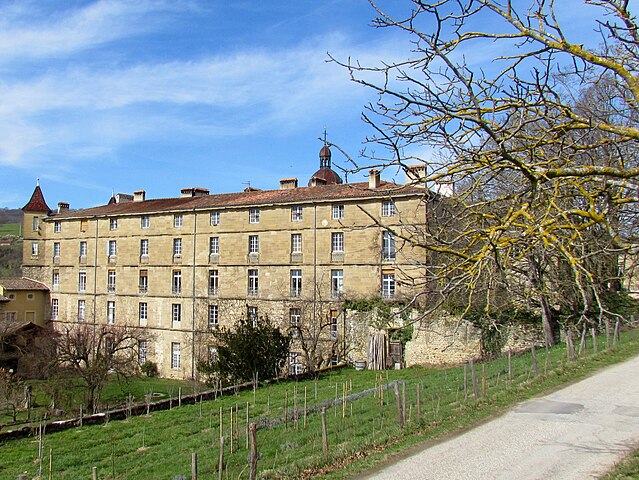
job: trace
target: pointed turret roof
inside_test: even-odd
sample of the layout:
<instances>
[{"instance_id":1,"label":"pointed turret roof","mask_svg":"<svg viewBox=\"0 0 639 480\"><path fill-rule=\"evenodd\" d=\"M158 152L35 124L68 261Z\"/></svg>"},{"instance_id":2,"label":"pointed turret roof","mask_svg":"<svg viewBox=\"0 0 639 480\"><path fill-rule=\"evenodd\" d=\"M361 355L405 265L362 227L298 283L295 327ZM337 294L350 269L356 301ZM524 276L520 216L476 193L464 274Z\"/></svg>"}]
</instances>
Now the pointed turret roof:
<instances>
[{"instance_id":1,"label":"pointed turret roof","mask_svg":"<svg viewBox=\"0 0 639 480\"><path fill-rule=\"evenodd\" d=\"M32 195L29 201L22 209L23 211L51 213L51 210L48 206L45 200L39 184L38 182Z\"/></svg>"}]
</instances>

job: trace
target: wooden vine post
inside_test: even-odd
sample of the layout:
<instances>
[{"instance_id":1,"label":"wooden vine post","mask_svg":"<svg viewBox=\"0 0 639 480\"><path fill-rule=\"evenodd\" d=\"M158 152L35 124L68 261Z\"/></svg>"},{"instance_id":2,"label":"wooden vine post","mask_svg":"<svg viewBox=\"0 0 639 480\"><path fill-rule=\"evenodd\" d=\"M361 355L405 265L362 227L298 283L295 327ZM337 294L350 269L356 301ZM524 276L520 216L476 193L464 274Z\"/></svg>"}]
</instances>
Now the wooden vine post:
<instances>
[{"instance_id":1,"label":"wooden vine post","mask_svg":"<svg viewBox=\"0 0 639 480\"><path fill-rule=\"evenodd\" d=\"M257 449L256 430L257 426L256 423L252 423L249 425L250 447L249 459L250 467L250 480L256 480L258 458L259 458Z\"/></svg>"},{"instance_id":2,"label":"wooden vine post","mask_svg":"<svg viewBox=\"0 0 639 480\"><path fill-rule=\"evenodd\" d=\"M326 407L322 408L321 416L322 424L322 437L323 453L325 457L328 456L328 440L326 420Z\"/></svg>"}]
</instances>

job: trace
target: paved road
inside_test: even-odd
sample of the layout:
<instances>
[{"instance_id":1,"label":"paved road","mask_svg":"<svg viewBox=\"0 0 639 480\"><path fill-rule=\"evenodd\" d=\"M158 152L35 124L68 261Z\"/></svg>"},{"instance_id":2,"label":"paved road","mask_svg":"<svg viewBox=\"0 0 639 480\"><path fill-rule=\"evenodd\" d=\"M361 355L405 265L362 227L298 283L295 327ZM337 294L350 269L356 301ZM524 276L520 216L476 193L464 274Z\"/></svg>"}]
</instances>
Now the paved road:
<instances>
[{"instance_id":1,"label":"paved road","mask_svg":"<svg viewBox=\"0 0 639 480\"><path fill-rule=\"evenodd\" d=\"M433 446L365 477L369 479L435 479L439 480L488 479L520 480L547 479L577 480L596 478L607 471L617 460L639 443L639 356L623 363L606 369L589 378L549 395L522 403L500 417L465 433Z\"/></svg>"}]
</instances>

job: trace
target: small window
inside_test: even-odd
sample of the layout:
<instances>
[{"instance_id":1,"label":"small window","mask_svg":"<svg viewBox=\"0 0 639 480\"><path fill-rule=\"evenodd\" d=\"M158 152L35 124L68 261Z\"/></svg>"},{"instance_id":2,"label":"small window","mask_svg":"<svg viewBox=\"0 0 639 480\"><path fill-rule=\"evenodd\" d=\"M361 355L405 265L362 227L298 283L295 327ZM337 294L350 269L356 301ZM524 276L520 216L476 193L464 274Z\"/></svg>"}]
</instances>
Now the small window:
<instances>
[{"instance_id":1,"label":"small window","mask_svg":"<svg viewBox=\"0 0 639 480\"><path fill-rule=\"evenodd\" d=\"M118 219L116 218L111 218L109 224L110 230L117 230L118 226Z\"/></svg>"},{"instance_id":2,"label":"small window","mask_svg":"<svg viewBox=\"0 0 639 480\"><path fill-rule=\"evenodd\" d=\"M141 228L146 229L150 227L150 217L147 215L145 215L141 217L140 224Z\"/></svg>"},{"instance_id":3,"label":"small window","mask_svg":"<svg viewBox=\"0 0 639 480\"><path fill-rule=\"evenodd\" d=\"M395 238L392 232L384 231L382 234L382 259L388 261L395 260L396 256L395 242Z\"/></svg>"},{"instance_id":4,"label":"small window","mask_svg":"<svg viewBox=\"0 0 639 480\"><path fill-rule=\"evenodd\" d=\"M296 254L298 254L302 253L302 234L292 234L291 237L291 253Z\"/></svg>"},{"instance_id":5,"label":"small window","mask_svg":"<svg viewBox=\"0 0 639 480\"><path fill-rule=\"evenodd\" d=\"M344 294L344 279L343 270L331 270L331 295L333 298L337 298Z\"/></svg>"},{"instance_id":6,"label":"small window","mask_svg":"<svg viewBox=\"0 0 639 480\"><path fill-rule=\"evenodd\" d=\"M30 293L28 294L27 295L27 299L30 300L34 300L34 294Z\"/></svg>"},{"instance_id":7,"label":"small window","mask_svg":"<svg viewBox=\"0 0 639 480\"><path fill-rule=\"evenodd\" d=\"M59 312L59 300L57 299L52 299L51 319L54 320L58 320Z\"/></svg>"},{"instance_id":8,"label":"small window","mask_svg":"<svg viewBox=\"0 0 639 480\"><path fill-rule=\"evenodd\" d=\"M396 215L396 211L394 202L390 201L386 201L382 203L382 216L387 217Z\"/></svg>"},{"instance_id":9,"label":"small window","mask_svg":"<svg viewBox=\"0 0 639 480\"><path fill-rule=\"evenodd\" d=\"M32 224L32 230L34 231L38 231L39 229L39 217L33 217Z\"/></svg>"},{"instance_id":10,"label":"small window","mask_svg":"<svg viewBox=\"0 0 639 480\"><path fill-rule=\"evenodd\" d=\"M117 254L117 244L116 240L109 240L107 246L107 253L109 257L115 257Z\"/></svg>"},{"instance_id":11,"label":"small window","mask_svg":"<svg viewBox=\"0 0 639 480\"><path fill-rule=\"evenodd\" d=\"M145 302L140 302L139 305L139 319L140 325L144 326L146 323L148 319L148 304Z\"/></svg>"},{"instance_id":12,"label":"small window","mask_svg":"<svg viewBox=\"0 0 639 480\"><path fill-rule=\"evenodd\" d=\"M138 343L138 358L140 365L144 365L147 361L147 356L148 350L147 341L145 340L139 340Z\"/></svg>"},{"instance_id":13,"label":"small window","mask_svg":"<svg viewBox=\"0 0 639 480\"><path fill-rule=\"evenodd\" d=\"M212 365L218 362L219 358L218 352L218 348L214 346L210 346L209 349L209 361Z\"/></svg>"},{"instance_id":14,"label":"small window","mask_svg":"<svg viewBox=\"0 0 639 480\"><path fill-rule=\"evenodd\" d=\"M395 280L395 274L392 272L384 272L382 275L382 286L381 290L382 298L393 298L395 295L395 289L396 285Z\"/></svg>"},{"instance_id":15,"label":"small window","mask_svg":"<svg viewBox=\"0 0 639 480\"><path fill-rule=\"evenodd\" d=\"M259 236L255 235L250 235L249 238L248 249L248 253L251 254L255 254L259 253Z\"/></svg>"},{"instance_id":16,"label":"small window","mask_svg":"<svg viewBox=\"0 0 639 480\"><path fill-rule=\"evenodd\" d=\"M302 221L303 217L303 207L301 206L293 206L291 209L291 221L296 222Z\"/></svg>"},{"instance_id":17,"label":"small window","mask_svg":"<svg viewBox=\"0 0 639 480\"><path fill-rule=\"evenodd\" d=\"M175 270L174 272L173 270L172 281L172 294L177 295L181 294L181 271L179 270Z\"/></svg>"},{"instance_id":18,"label":"small window","mask_svg":"<svg viewBox=\"0 0 639 480\"><path fill-rule=\"evenodd\" d=\"M248 295L253 296L258 295L259 280L258 269L248 269Z\"/></svg>"},{"instance_id":19,"label":"small window","mask_svg":"<svg viewBox=\"0 0 639 480\"><path fill-rule=\"evenodd\" d=\"M39 246L38 242L32 242L31 249L31 255L34 256L38 256L39 252Z\"/></svg>"},{"instance_id":20,"label":"small window","mask_svg":"<svg viewBox=\"0 0 639 480\"><path fill-rule=\"evenodd\" d=\"M289 375L299 375L303 373L302 355L298 352L289 352Z\"/></svg>"},{"instance_id":21,"label":"small window","mask_svg":"<svg viewBox=\"0 0 639 480\"><path fill-rule=\"evenodd\" d=\"M301 325L301 308L291 308L289 311L289 323L291 331L293 337L297 337L299 333L299 329Z\"/></svg>"},{"instance_id":22,"label":"small window","mask_svg":"<svg viewBox=\"0 0 639 480\"><path fill-rule=\"evenodd\" d=\"M208 290L210 295L217 295L219 286L219 275L218 270L210 270L209 273L209 281Z\"/></svg>"},{"instance_id":23,"label":"small window","mask_svg":"<svg viewBox=\"0 0 639 480\"><path fill-rule=\"evenodd\" d=\"M219 225L220 223L220 212L218 211L214 211L210 213L210 225Z\"/></svg>"},{"instance_id":24,"label":"small window","mask_svg":"<svg viewBox=\"0 0 639 480\"><path fill-rule=\"evenodd\" d=\"M116 274L115 270L109 270L107 276L107 292L112 293L116 292Z\"/></svg>"},{"instance_id":25,"label":"small window","mask_svg":"<svg viewBox=\"0 0 639 480\"><path fill-rule=\"evenodd\" d=\"M253 208L249 209L249 223L254 224L256 224L260 222L260 209L256 208Z\"/></svg>"},{"instance_id":26,"label":"small window","mask_svg":"<svg viewBox=\"0 0 639 480\"><path fill-rule=\"evenodd\" d=\"M111 325L115 323L115 302L113 301L108 301L107 304L107 323Z\"/></svg>"},{"instance_id":27,"label":"small window","mask_svg":"<svg viewBox=\"0 0 639 480\"><path fill-rule=\"evenodd\" d=\"M219 325L219 312L218 305L209 305L209 326L215 328Z\"/></svg>"},{"instance_id":28,"label":"small window","mask_svg":"<svg viewBox=\"0 0 639 480\"><path fill-rule=\"evenodd\" d=\"M332 234L331 249L332 252L337 252L341 253L344 252L344 233L342 232L333 232Z\"/></svg>"},{"instance_id":29,"label":"small window","mask_svg":"<svg viewBox=\"0 0 639 480\"><path fill-rule=\"evenodd\" d=\"M183 223L183 215L181 214L178 214L174 215L174 227L177 228L182 227Z\"/></svg>"},{"instance_id":30,"label":"small window","mask_svg":"<svg viewBox=\"0 0 639 480\"><path fill-rule=\"evenodd\" d=\"M86 319L86 301L84 300L78 300L78 321L83 323Z\"/></svg>"},{"instance_id":31,"label":"small window","mask_svg":"<svg viewBox=\"0 0 639 480\"><path fill-rule=\"evenodd\" d=\"M252 323L253 327L257 327L258 317L258 308L255 306L248 306L247 309L247 316L248 320Z\"/></svg>"},{"instance_id":32,"label":"small window","mask_svg":"<svg viewBox=\"0 0 639 480\"><path fill-rule=\"evenodd\" d=\"M141 239L140 242L140 256L144 257L148 257L149 253L149 240L147 239Z\"/></svg>"},{"instance_id":33,"label":"small window","mask_svg":"<svg viewBox=\"0 0 639 480\"><path fill-rule=\"evenodd\" d=\"M60 282L60 275L59 271L55 270L54 269L52 276L52 285L54 289L55 289L59 288Z\"/></svg>"},{"instance_id":34,"label":"small window","mask_svg":"<svg viewBox=\"0 0 639 480\"><path fill-rule=\"evenodd\" d=\"M290 271L290 293L291 297L300 297L302 293L302 269L294 269Z\"/></svg>"},{"instance_id":35,"label":"small window","mask_svg":"<svg viewBox=\"0 0 639 480\"><path fill-rule=\"evenodd\" d=\"M81 292L85 292L86 290L87 279L87 275L85 270L81 270L78 275L78 291Z\"/></svg>"},{"instance_id":36,"label":"small window","mask_svg":"<svg viewBox=\"0 0 639 480\"><path fill-rule=\"evenodd\" d=\"M330 313L330 338L335 340L338 336L338 311L336 310L331 310Z\"/></svg>"},{"instance_id":37,"label":"small window","mask_svg":"<svg viewBox=\"0 0 639 480\"><path fill-rule=\"evenodd\" d=\"M340 220L344 219L344 205L332 205L332 219L336 220Z\"/></svg>"},{"instance_id":38,"label":"small window","mask_svg":"<svg viewBox=\"0 0 639 480\"><path fill-rule=\"evenodd\" d=\"M142 294L146 294L148 291L148 271L146 270L140 270L139 275L139 293Z\"/></svg>"},{"instance_id":39,"label":"small window","mask_svg":"<svg viewBox=\"0 0 639 480\"><path fill-rule=\"evenodd\" d=\"M85 241L80 241L79 248L79 256L82 257L86 257L87 255L87 242Z\"/></svg>"},{"instance_id":40,"label":"small window","mask_svg":"<svg viewBox=\"0 0 639 480\"><path fill-rule=\"evenodd\" d=\"M54 224L54 233L61 233L61 221L55 221Z\"/></svg>"},{"instance_id":41,"label":"small window","mask_svg":"<svg viewBox=\"0 0 639 480\"><path fill-rule=\"evenodd\" d=\"M181 304L172 304L172 322L181 322Z\"/></svg>"},{"instance_id":42,"label":"small window","mask_svg":"<svg viewBox=\"0 0 639 480\"><path fill-rule=\"evenodd\" d=\"M88 229L88 220L86 219L81 219L80 224L80 231L82 232L86 232Z\"/></svg>"},{"instance_id":43,"label":"small window","mask_svg":"<svg viewBox=\"0 0 639 480\"><path fill-rule=\"evenodd\" d=\"M53 255L54 259L60 257L60 243L58 242L54 242L53 247Z\"/></svg>"},{"instance_id":44,"label":"small window","mask_svg":"<svg viewBox=\"0 0 639 480\"><path fill-rule=\"evenodd\" d=\"M171 345L171 368L174 369L179 369L180 367L180 343L176 343L172 342Z\"/></svg>"},{"instance_id":45,"label":"small window","mask_svg":"<svg viewBox=\"0 0 639 480\"><path fill-rule=\"evenodd\" d=\"M176 257L181 257L182 253L182 239L180 238L175 238L177 239L173 239L173 256Z\"/></svg>"},{"instance_id":46,"label":"small window","mask_svg":"<svg viewBox=\"0 0 639 480\"><path fill-rule=\"evenodd\" d=\"M219 237L210 237L210 241L209 252L210 255L215 255L219 254Z\"/></svg>"}]
</instances>

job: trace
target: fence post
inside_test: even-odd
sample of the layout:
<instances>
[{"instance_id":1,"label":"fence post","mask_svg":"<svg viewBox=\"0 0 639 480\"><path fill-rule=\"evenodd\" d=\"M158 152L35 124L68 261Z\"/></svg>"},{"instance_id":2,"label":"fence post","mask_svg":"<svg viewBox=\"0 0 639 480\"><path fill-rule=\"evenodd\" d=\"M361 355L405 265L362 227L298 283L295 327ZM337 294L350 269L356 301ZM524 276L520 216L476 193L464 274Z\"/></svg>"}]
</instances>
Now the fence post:
<instances>
[{"instance_id":1,"label":"fence post","mask_svg":"<svg viewBox=\"0 0 639 480\"><path fill-rule=\"evenodd\" d=\"M398 421L400 428L404 427L402 407L402 403L399 386L399 382L396 380L394 383L394 389L396 400L398 416Z\"/></svg>"},{"instance_id":2,"label":"fence post","mask_svg":"<svg viewBox=\"0 0 639 480\"><path fill-rule=\"evenodd\" d=\"M471 371L471 378L473 389L474 396L475 400L479 400L479 395L478 386L475 368L474 362L473 358L470 358L469 362L469 366Z\"/></svg>"},{"instance_id":3,"label":"fence post","mask_svg":"<svg viewBox=\"0 0 639 480\"><path fill-rule=\"evenodd\" d=\"M223 476L224 456L224 436L220 436L220 450L219 454L218 471L218 480L223 480Z\"/></svg>"},{"instance_id":4,"label":"fence post","mask_svg":"<svg viewBox=\"0 0 639 480\"><path fill-rule=\"evenodd\" d=\"M92 480L98 480L98 471L96 466L95 465L92 469Z\"/></svg>"},{"instance_id":5,"label":"fence post","mask_svg":"<svg viewBox=\"0 0 639 480\"><path fill-rule=\"evenodd\" d=\"M421 420L422 418L422 414L421 395L421 383L417 383L417 411L418 419Z\"/></svg>"},{"instance_id":6,"label":"fence post","mask_svg":"<svg viewBox=\"0 0 639 480\"><path fill-rule=\"evenodd\" d=\"M531 355L532 367L534 375L537 376L538 374L538 369L537 362L536 351L534 343L531 343Z\"/></svg>"},{"instance_id":7,"label":"fence post","mask_svg":"<svg viewBox=\"0 0 639 480\"><path fill-rule=\"evenodd\" d=\"M322 424L322 435L323 453L325 457L328 456L328 439L326 421L326 408L324 407L323 406L321 414Z\"/></svg>"},{"instance_id":8,"label":"fence post","mask_svg":"<svg viewBox=\"0 0 639 480\"><path fill-rule=\"evenodd\" d=\"M255 480L257 471L258 455L256 435L256 423L252 423L249 425L250 445L250 453L249 457L250 467L250 480Z\"/></svg>"},{"instance_id":9,"label":"fence post","mask_svg":"<svg viewBox=\"0 0 639 480\"><path fill-rule=\"evenodd\" d=\"M192 480L197 480L198 473L197 458L197 452L192 452L191 476Z\"/></svg>"}]
</instances>

